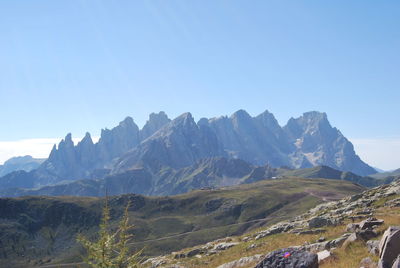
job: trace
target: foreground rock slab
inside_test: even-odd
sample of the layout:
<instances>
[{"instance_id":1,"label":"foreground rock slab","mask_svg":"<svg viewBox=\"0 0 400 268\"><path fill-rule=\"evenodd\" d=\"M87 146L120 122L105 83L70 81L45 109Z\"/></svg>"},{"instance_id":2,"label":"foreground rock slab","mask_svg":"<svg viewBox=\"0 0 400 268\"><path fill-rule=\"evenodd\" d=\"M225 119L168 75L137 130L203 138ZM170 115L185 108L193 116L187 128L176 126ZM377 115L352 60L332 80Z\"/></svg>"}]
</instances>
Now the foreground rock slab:
<instances>
[{"instance_id":1,"label":"foreground rock slab","mask_svg":"<svg viewBox=\"0 0 400 268\"><path fill-rule=\"evenodd\" d=\"M380 268L391 268L397 257L399 256L400 252L400 228L398 227L394 227L392 226L387 229L384 234L379 244L380 258L378 266Z\"/></svg>"},{"instance_id":2,"label":"foreground rock slab","mask_svg":"<svg viewBox=\"0 0 400 268\"><path fill-rule=\"evenodd\" d=\"M254 268L314 268L319 268L318 261L318 255L314 253L311 253L302 249L296 248L287 248L285 249L281 249L270 253Z\"/></svg>"}]
</instances>

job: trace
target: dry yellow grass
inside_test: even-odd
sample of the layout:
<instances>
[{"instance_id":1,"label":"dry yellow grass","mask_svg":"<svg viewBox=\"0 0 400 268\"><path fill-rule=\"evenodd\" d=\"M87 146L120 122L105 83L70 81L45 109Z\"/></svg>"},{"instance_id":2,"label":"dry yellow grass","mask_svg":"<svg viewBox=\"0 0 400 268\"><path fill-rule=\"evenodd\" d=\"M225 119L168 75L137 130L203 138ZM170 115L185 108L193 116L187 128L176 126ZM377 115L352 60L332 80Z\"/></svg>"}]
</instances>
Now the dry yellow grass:
<instances>
[{"instance_id":1,"label":"dry yellow grass","mask_svg":"<svg viewBox=\"0 0 400 268\"><path fill-rule=\"evenodd\" d=\"M222 264L239 259L245 256L252 256L256 254L264 254L282 248L298 245L302 245L307 242L314 243L319 237L324 236L327 240L339 237L346 232L346 225L351 221L345 221L342 225L334 227L328 227L326 232L322 234L312 235L297 235L287 233L272 235L256 241L243 242L239 245L215 255L198 258L195 257L191 258L177 260L176 262L181 262L185 267L198 268L204 268L217 267ZM355 242L346 247L339 248L334 250L332 258L320 264L320 268L349 268L358 267L361 260L366 257L370 257L377 262L377 257L369 254L364 242ZM374 216L385 221L384 225L381 226L377 229L382 232L389 226L394 225L400 225L400 208L380 208L375 212ZM258 245L255 249L247 249L253 243ZM247 268L254 267L255 263L244 266ZM234 239L240 240L240 237Z\"/></svg>"}]
</instances>

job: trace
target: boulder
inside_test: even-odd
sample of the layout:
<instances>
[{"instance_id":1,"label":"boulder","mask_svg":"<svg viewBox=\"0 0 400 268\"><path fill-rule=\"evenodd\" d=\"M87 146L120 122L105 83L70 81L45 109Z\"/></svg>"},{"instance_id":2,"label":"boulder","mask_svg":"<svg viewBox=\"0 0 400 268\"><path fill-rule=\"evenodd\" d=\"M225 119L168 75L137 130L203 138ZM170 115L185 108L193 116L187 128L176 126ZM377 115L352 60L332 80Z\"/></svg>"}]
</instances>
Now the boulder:
<instances>
[{"instance_id":1,"label":"boulder","mask_svg":"<svg viewBox=\"0 0 400 268\"><path fill-rule=\"evenodd\" d=\"M315 217L311 219L308 224L309 224L309 228L317 228L322 227L328 225L328 219L323 217Z\"/></svg>"},{"instance_id":2,"label":"boulder","mask_svg":"<svg viewBox=\"0 0 400 268\"><path fill-rule=\"evenodd\" d=\"M359 224L357 223L349 223L346 227L346 231L349 232L354 232L360 228Z\"/></svg>"},{"instance_id":3,"label":"boulder","mask_svg":"<svg viewBox=\"0 0 400 268\"><path fill-rule=\"evenodd\" d=\"M393 263L400 253L400 228L398 227L394 227L392 226L387 229L384 234L379 244L380 258L378 266L380 268L391 268Z\"/></svg>"},{"instance_id":4,"label":"boulder","mask_svg":"<svg viewBox=\"0 0 400 268\"><path fill-rule=\"evenodd\" d=\"M351 234L349 233L345 233L347 234L344 234L340 237L332 240L328 242L328 247L330 248L334 248L341 247L346 240Z\"/></svg>"},{"instance_id":5,"label":"boulder","mask_svg":"<svg viewBox=\"0 0 400 268\"><path fill-rule=\"evenodd\" d=\"M286 268L298 267L305 268L318 268L318 255L299 248L288 248L282 249L269 253L255 268L277 268L275 267Z\"/></svg>"},{"instance_id":6,"label":"boulder","mask_svg":"<svg viewBox=\"0 0 400 268\"><path fill-rule=\"evenodd\" d=\"M367 241L373 238L378 236L378 233L376 231L367 229L368 230L362 230L358 232L356 232L357 237L364 241Z\"/></svg>"},{"instance_id":7,"label":"boulder","mask_svg":"<svg viewBox=\"0 0 400 268\"><path fill-rule=\"evenodd\" d=\"M369 218L365 220L361 222L360 222L359 226L361 230L371 229L375 226L378 226L383 224L384 222L383 220L379 220L375 218Z\"/></svg>"},{"instance_id":8,"label":"boulder","mask_svg":"<svg viewBox=\"0 0 400 268\"><path fill-rule=\"evenodd\" d=\"M192 257L196 255L204 253L204 250L200 248L197 248L193 249L189 251L186 253L186 257Z\"/></svg>"},{"instance_id":9,"label":"boulder","mask_svg":"<svg viewBox=\"0 0 400 268\"><path fill-rule=\"evenodd\" d=\"M338 223L334 220L329 218L324 217L320 217L319 216L312 218L308 223L309 228L320 228L320 227L336 225Z\"/></svg>"},{"instance_id":10,"label":"boulder","mask_svg":"<svg viewBox=\"0 0 400 268\"><path fill-rule=\"evenodd\" d=\"M151 268L156 268L167 263L167 259L164 257L154 257L149 259L144 262L143 261L143 265L148 265L149 263Z\"/></svg>"},{"instance_id":11,"label":"boulder","mask_svg":"<svg viewBox=\"0 0 400 268\"><path fill-rule=\"evenodd\" d=\"M214 246L214 250L220 250L218 251L225 250L238 244L237 242L224 242L217 244Z\"/></svg>"},{"instance_id":12,"label":"boulder","mask_svg":"<svg viewBox=\"0 0 400 268\"><path fill-rule=\"evenodd\" d=\"M392 268L400 268L400 254L394 262L392 266Z\"/></svg>"},{"instance_id":13,"label":"boulder","mask_svg":"<svg viewBox=\"0 0 400 268\"><path fill-rule=\"evenodd\" d=\"M318 262L320 263L325 260L329 258L330 256L331 258L331 254L330 251L326 250L322 250L324 251L321 251L317 253L318 257Z\"/></svg>"},{"instance_id":14,"label":"boulder","mask_svg":"<svg viewBox=\"0 0 400 268\"><path fill-rule=\"evenodd\" d=\"M327 241L323 242L321 242L310 244L304 246L304 249L311 252L316 253L320 251L322 251L326 249L329 249L329 242Z\"/></svg>"},{"instance_id":15,"label":"boulder","mask_svg":"<svg viewBox=\"0 0 400 268\"><path fill-rule=\"evenodd\" d=\"M351 235L347 237L347 239L343 242L342 246L345 247L346 247L350 244L358 240L360 240L360 239L357 235L356 233L352 233Z\"/></svg>"}]
</instances>

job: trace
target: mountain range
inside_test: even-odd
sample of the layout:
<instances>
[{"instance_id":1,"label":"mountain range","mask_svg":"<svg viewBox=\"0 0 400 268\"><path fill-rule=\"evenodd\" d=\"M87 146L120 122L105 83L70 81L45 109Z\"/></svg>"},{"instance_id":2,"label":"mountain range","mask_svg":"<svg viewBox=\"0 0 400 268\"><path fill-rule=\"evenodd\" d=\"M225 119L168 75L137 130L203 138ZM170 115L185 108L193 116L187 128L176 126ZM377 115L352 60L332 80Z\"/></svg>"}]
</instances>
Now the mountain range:
<instances>
[{"instance_id":1,"label":"mountain range","mask_svg":"<svg viewBox=\"0 0 400 268\"><path fill-rule=\"evenodd\" d=\"M354 173L363 176L377 172L358 157L351 142L345 138L339 130L331 126L325 113L309 112L295 119L291 118L285 126L281 127L271 112L266 111L255 117L251 117L245 110L239 110L229 117L203 118L196 122L190 113L185 113L171 121L164 112L151 114L142 130L135 124L132 118L128 117L111 130L103 128L99 141L94 144L89 133L75 146L69 133L59 144L54 146L48 158L37 168L31 171L16 171L0 178L0 191L8 195L14 191L12 188L34 188L51 186L64 187L69 181L69 186L73 185L84 192L77 184L87 183L97 185L92 190L97 192L107 186L107 180L123 179L126 189L130 189L134 192L155 195L181 193L197 187L210 187L205 183L198 183L199 178L195 176L185 176L190 173L196 174L199 165L209 164L214 161L226 161L226 166L237 167L237 174L224 175L217 179L214 175L209 177L216 180L209 184L213 187L236 184L243 181L245 176L252 172L262 172L259 179L271 177L267 170L283 166L290 169L309 168L323 165L342 171Z\"/></svg>"}]
</instances>

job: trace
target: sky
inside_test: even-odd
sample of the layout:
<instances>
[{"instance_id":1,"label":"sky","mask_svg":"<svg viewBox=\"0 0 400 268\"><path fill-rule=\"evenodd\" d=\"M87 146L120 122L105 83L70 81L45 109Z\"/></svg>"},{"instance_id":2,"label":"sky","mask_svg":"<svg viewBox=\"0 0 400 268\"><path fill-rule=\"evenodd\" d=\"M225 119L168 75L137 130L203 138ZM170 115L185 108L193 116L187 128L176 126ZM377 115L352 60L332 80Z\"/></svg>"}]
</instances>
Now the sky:
<instances>
[{"instance_id":1,"label":"sky","mask_svg":"<svg viewBox=\"0 0 400 268\"><path fill-rule=\"evenodd\" d=\"M231 114L238 109L245 109L253 116L269 109L283 126L290 117L299 117L303 112L315 110L327 113L331 123L353 142L357 152L368 164L383 169L400 168L400 119L400 74L400 1L262 1L168 0L119 1L97 0L19 1L3 0L0 4L0 164L11 156L23 154L45 157L54 143L70 132L77 140L88 131L97 138L102 128L111 128L130 115L141 128L151 112L164 111L172 118L188 111L197 119Z\"/></svg>"}]
</instances>

